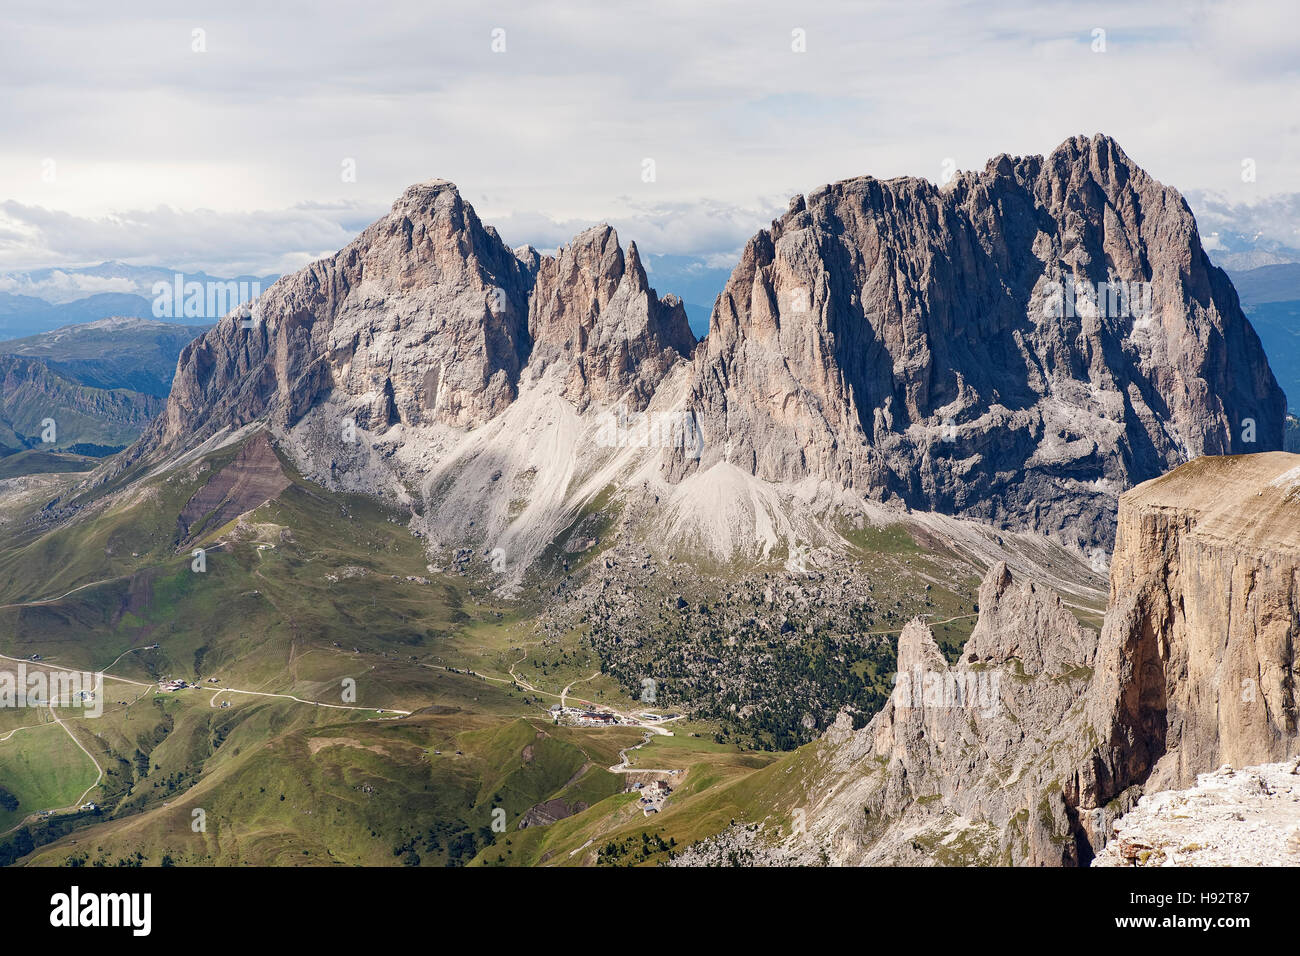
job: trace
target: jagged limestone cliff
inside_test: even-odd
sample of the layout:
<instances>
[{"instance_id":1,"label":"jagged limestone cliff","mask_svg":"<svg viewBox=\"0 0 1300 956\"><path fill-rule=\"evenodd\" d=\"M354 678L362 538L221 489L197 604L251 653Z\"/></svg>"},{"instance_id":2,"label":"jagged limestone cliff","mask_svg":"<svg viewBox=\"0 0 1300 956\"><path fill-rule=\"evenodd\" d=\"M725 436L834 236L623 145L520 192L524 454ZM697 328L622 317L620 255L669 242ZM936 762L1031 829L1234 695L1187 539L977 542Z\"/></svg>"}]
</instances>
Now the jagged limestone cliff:
<instances>
[{"instance_id":1,"label":"jagged limestone cliff","mask_svg":"<svg viewBox=\"0 0 1300 956\"><path fill-rule=\"evenodd\" d=\"M1191 211L1179 193L1148 176L1108 136L1069 139L1046 157L996 157L981 171L961 174L943 188L917 178L845 180L793 199L789 212L751 240L715 308L709 336L700 346L690 403L702 420L706 451L700 461L680 460L675 475L725 462L774 482L825 476L874 497L899 498L910 506L1042 531L1081 547L1110 546L1117 494L1196 455L1281 449L1285 402L1226 275L1203 252Z\"/></svg>"},{"instance_id":2,"label":"jagged limestone cliff","mask_svg":"<svg viewBox=\"0 0 1300 956\"><path fill-rule=\"evenodd\" d=\"M845 713L816 747L815 768L808 781L807 834L791 836L785 846L796 855L826 850L833 863L848 865L1012 864L1077 865L1089 852L1077 842L1078 802L1067 799L1077 769L1095 743L1083 707L1097 652L1097 633L1082 627L1057 595L1028 581L1014 579L1004 564L990 569L980 589L980 620L957 664L948 665L926 625L913 620L899 637L898 684L885 708L857 732Z\"/></svg>"},{"instance_id":3,"label":"jagged limestone cliff","mask_svg":"<svg viewBox=\"0 0 1300 956\"><path fill-rule=\"evenodd\" d=\"M1035 865L1075 865L1088 862L1110 839L1115 821L1142 795L1189 785L1225 762L1237 767L1279 761L1300 751L1297 729L1297 640L1300 632L1300 455L1202 457L1121 497L1108 617L1100 636L1081 627L1057 596L995 565L981 584L979 622L956 665L948 665L925 624L911 622L899 639L899 685L886 707L857 732L846 713L815 748L806 799L807 833L788 836L784 848L797 859L822 851L844 864L1009 863Z\"/></svg>"}]
</instances>

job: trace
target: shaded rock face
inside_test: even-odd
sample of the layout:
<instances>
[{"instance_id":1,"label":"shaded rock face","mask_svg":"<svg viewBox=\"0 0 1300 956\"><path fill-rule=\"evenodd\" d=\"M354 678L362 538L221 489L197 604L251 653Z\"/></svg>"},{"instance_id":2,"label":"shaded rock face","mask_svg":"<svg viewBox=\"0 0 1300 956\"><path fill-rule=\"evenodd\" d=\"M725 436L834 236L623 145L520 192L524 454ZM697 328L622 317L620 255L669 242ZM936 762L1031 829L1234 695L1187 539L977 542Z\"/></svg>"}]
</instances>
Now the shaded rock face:
<instances>
[{"instance_id":1,"label":"shaded rock face","mask_svg":"<svg viewBox=\"0 0 1300 956\"><path fill-rule=\"evenodd\" d=\"M1100 637L1080 625L1056 595L1028 581L1015 581L1004 564L990 568L979 593L980 618L956 666L947 665L927 626L913 620L899 637L899 682L916 673L936 675L935 684L972 672L994 693L962 701L949 694L894 696L866 727L854 732L846 714L823 738L811 784L819 837L847 833L851 839L838 862L1069 865L1085 864L1111 840L1113 823L1144 794L1187 786L1224 763L1239 767L1293 759L1300 751L1297 646L1300 635L1300 455L1278 453L1200 458L1121 496L1108 615Z\"/></svg>"},{"instance_id":2,"label":"shaded rock face","mask_svg":"<svg viewBox=\"0 0 1300 956\"><path fill-rule=\"evenodd\" d=\"M529 329L535 344L529 362L529 374L539 378L552 368L564 379L561 393L582 412L590 403L609 404L624 398L634 410L643 409L671 365L691 354L695 344L681 300L671 295L660 300L649 286L635 243L630 244L625 257L613 228L600 225L579 235L553 258L541 259L530 307Z\"/></svg>"},{"instance_id":3,"label":"shaded rock face","mask_svg":"<svg viewBox=\"0 0 1300 956\"><path fill-rule=\"evenodd\" d=\"M1300 750L1297 646L1300 642L1300 455L1273 454L1200 459L1128 492L1121 501L1118 538L1111 574L1111 607L1103 642L1108 650L1098 672L1102 680L1091 705L1094 724L1112 729L1111 748L1132 777L1149 770L1148 790L1190 786L1198 776L1225 763L1240 766L1278 761Z\"/></svg>"},{"instance_id":4,"label":"shaded rock face","mask_svg":"<svg viewBox=\"0 0 1300 956\"><path fill-rule=\"evenodd\" d=\"M993 159L981 173L963 173L942 189L919 179L854 178L794 199L787 214L751 240L715 308L709 335L699 352L691 400L705 432L706 453L699 462L681 458L669 466L674 478L724 459L767 480L828 477L874 496L900 498L912 506L1048 532L1074 545L1110 545L1117 493L1196 455L1281 448L1285 402L1227 277L1203 253L1191 213L1181 196L1136 167L1109 137L1069 139L1048 157Z\"/></svg>"}]
</instances>

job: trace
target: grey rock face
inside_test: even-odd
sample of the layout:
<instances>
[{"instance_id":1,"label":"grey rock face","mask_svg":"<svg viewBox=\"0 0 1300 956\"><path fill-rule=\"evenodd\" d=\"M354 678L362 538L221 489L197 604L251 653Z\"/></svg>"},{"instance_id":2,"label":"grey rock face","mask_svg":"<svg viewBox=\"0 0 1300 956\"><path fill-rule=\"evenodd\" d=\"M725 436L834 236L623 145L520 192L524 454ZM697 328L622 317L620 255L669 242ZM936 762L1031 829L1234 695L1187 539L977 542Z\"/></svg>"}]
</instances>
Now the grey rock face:
<instances>
[{"instance_id":1,"label":"grey rock face","mask_svg":"<svg viewBox=\"0 0 1300 956\"><path fill-rule=\"evenodd\" d=\"M535 344L528 363L530 376L538 378L557 366L564 381L561 393L582 412L592 403L609 404L626 397L629 407L642 410L671 365L690 356L695 344L681 300L672 295L660 300L650 288L635 243L630 243L625 257L613 228L599 225L579 235L555 257L541 259L530 307L529 328Z\"/></svg>"},{"instance_id":2,"label":"grey rock face","mask_svg":"<svg viewBox=\"0 0 1300 956\"><path fill-rule=\"evenodd\" d=\"M408 188L390 212L340 252L279 281L259 299L257 311L248 320L232 314L182 353L166 412L144 438L138 450L167 450L202 439L225 426L239 426L263 417L291 426L315 403L336 390L354 407L357 426L379 432L400 420L471 427L501 413L516 396L519 374L529 352L528 301L536 265L508 250L491 227L484 227L450 182L433 181Z\"/></svg>"},{"instance_id":3,"label":"grey rock face","mask_svg":"<svg viewBox=\"0 0 1300 956\"><path fill-rule=\"evenodd\" d=\"M1109 137L1069 139L1048 157L996 157L979 173L963 173L942 189L922 180L858 178L827 186L793 202L789 212L751 240L713 313L711 330L697 358L692 398L710 450L701 461L674 461L674 478L724 459L767 480L828 477L879 498L898 497L911 506L1043 531L1080 546L1110 545L1117 493L1196 455L1280 449L1285 402L1225 273L1213 267L1202 250L1191 213L1180 195L1142 172Z\"/></svg>"},{"instance_id":4,"label":"grey rock face","mask_svg":"<svg viewBox=\"0 0 1300 956\"><path fill-rule=\"evenodd\" d=\"M232 315L183 353L166 411L121 464L174 451L221 430L263 418L290 428L325 401L378 441L396 425L442 429L438 436L397 430L374 466L400 473L372 488L417 487L446 461L459 436L502 418L526 390L559 398L578 415L573 428L590 431L587 410L658 408L690 414L702 431L702 446L645 450L658 474L671 485L725 463L737 475L778 483L822 478L864 496L1045 533L1076 549L1110 548L1117 495L1195 455L1281 448L1284 400L1226 276L1206 259L1185 201L1136 167L1110 138L1070 139L1047 157L1001 158L940 188L919 179L850 179L796 198L787 214L751 240L717 304L706 341L696 346L679 300L651 290L634 244L624 252L609 226L587 230L555 256L509 250L445 181L417 185L344 250L276 283L259 301L259 319L246 328ZM475 457L511 459L511 447L474 447ZM586 457L600 443L556 441ZM314 474L328 472L333 451L320 448ZM581 502L564 501L540 510L576 512ZM588 474L593 461L581 460L571 472Z\"/></svg>"}]
</instances>

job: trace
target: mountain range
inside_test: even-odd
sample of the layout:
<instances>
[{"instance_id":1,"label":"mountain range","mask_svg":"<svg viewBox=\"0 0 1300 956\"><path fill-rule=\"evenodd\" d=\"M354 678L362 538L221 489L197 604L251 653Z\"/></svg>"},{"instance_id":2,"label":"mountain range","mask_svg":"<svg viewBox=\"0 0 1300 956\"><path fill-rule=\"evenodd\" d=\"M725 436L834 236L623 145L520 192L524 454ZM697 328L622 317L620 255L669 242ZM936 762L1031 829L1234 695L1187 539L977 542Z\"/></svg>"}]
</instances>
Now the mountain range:
<instances>
[{"instance_id":1,"label":"mountain range","mask_svg":"<svg viewBox=\"0 0 1300 956\"><path fill-rule=\"evenodd\" d=\"M70 450L98 457L117 451L134 441L148 422L161 411L182 346L204 331L204 326L186 326L149 319L111 318L66 327L34 336L0 341L0 368L3 372L3 386L0 390L0 447L5 455L36 447L44 451ZM53 421L55 428L49 441L41 436L49 434L42 423ZM43 458L25 458L29 467L38 467Z\"/></svg>"},{"instance_id":2,"label":"mountain range","mask_svg":"<svg viewBox=\"0 0 1300 956\"><path fill-rule=\"evenodd\" d=\"M1187 203L1101 135L1068 139L1046 156L1000 156L945 183L863 176L811 189L747 242L698 339L681 297L653 287L640 249L600 224L551 253L508 246L445 179L415 184L343 250L290 275L188 341L151 323L109 323L11 344L8 392L25 396L22 440L52 395L101 420L124 386L153 390L131 447L79 472L0 475L0 654L108 672L103 717L29 726L0 713L0 860L48 864L570 865L813 864L1079 865L1118 853L1161 861L1183 847L1106 847L1140 800L1217 769L1295 757L1299 457L1282 452L1287 402L1230 276L1210 261ZM107 358L120 333L138 345Z\"/></svg>"},{"instance_id":3,"label":"mountain range","mask_svg":"<svg viewBox=\"0 0 1300 956\"><path fill-rule=\"evenodd\" d=\"M192 272L156 266L137 266L115 261L106 261L97 265L80 267L55 267L8 273L0 276L0 340L36 335L62 327L112 318L166 319L188 325L206 325L223 315L225 308L210 315L206 307L197 314L188 314L179 306L169 311L154 309L158 297L154 291L158 284L173 288L179 276L183 282L196 283L203 287L243 287L255 293L270 286L276 279L275 275L221 278L199 271Z\"/></svg>"},{"instance_id":4,"label":"mountain range","mask_svg":"<svg viewBox=\"0 0 1300 956\"><path fill-rule=\"evenodd\" d=\"M429 536L449 546L504 547L523 568L610 483L660 517L671 539L694 540L719 553L766 553L816 526L816 511L844 492L904 508L947 513L1049 535L1083 553L1110 548L1118 493L1197 455L1281 449L1286 401L1227 275L1206 257L1186 201L1133 164L1112 139L1069 139L1047 157L999 157L939 188L921 179L849 179L792 199L788 213L751 239L714 308L708 337L696 345L680 301L650 289L634 243L624 252L609 227L588 230L553 256L507 248L447 181L411 187L385 216L339 253L275 284L260 300L257 325L227 319L184 351L165 412L119 465L164 459L196 439L218 438L262 420L280 428L303 472L332 485L414 503ZM699 443L659 441L660 447L608 447L598 423L606 413L663 422L684 415ZM359 442L343 443L344 420L355 422Z\"/></svg>"}]
</instances>

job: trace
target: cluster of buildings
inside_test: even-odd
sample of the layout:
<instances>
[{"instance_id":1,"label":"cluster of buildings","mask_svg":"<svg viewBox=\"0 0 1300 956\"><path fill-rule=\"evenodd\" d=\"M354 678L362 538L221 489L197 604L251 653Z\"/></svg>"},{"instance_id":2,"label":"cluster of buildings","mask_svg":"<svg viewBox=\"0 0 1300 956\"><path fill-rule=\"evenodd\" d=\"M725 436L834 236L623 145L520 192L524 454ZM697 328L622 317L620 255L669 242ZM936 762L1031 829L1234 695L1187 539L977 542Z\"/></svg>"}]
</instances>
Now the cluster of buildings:
<instances>
[{"instance_id":1,"label":"cluster of buildings","mask_svg":"<svg viewBox=\"0 0 1300 956\"><path fill-rule=\"evenodd\" d=\"M568 707L562 707L558 704L550 707L550 713L557 721L563 720L567 723L586 726L612 726L622 723L618 715L606 712Z\"/></svg>"},{"instance_id":2,"label":"cluster of buildings","mask_svg":"<svg viewBox=\"0 0 1300 956\"><path fill-rule=\"evenodd\" d=\"M661 811L667 798L672 792L671 788L665 781L656 780L648 783L636 782L629 787L628 792L640 792L639 803L644 813L647 817L652 813L657 813Z\"/></svg>"}]
</instances>

